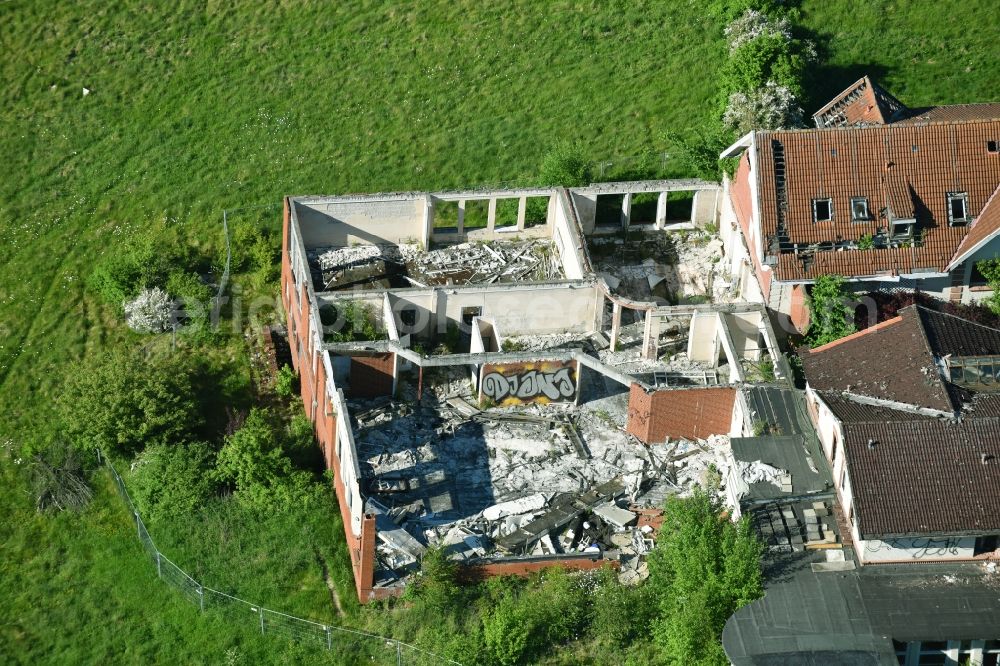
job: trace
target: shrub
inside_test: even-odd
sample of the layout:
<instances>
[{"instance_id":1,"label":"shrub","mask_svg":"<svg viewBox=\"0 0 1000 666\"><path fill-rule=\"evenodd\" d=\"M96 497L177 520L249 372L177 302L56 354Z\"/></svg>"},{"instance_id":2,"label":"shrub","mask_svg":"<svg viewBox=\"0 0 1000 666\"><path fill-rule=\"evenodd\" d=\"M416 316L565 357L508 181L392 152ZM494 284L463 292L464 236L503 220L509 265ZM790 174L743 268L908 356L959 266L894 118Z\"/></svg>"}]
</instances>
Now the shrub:
<instances>
[{"instance_id":1,"label":"shrub","mask_svg":"<svg viewBox=\"0 0 1000 666\"><path fill-rule=\"evenodd\" d=\"M984 260L976 262L976 267L987 281L989 286L993 290L993 294L985 301L985 305L995 314L1000 315L1000 259L994 258L995 259Z\"/></svg>"},{"instance_id":2,"label":"shrub","mask_svg":"<svg viewBox=\"0 0 1000 666\"><path fill-rule=\"evenodd\" d=\"M193 370L176 357L156 357L146 360L137 352L114 351L95 356L71 367L58 403L61 420L67 435L77 448L91 450L100 447L122 454L132 454L148 446L179 443L188 440L191 434L203 424L195 398Z\"/></svg>"},{"instance_id":3,"label":"shrub","mask_svg":"<svg viewBox=\"0 0 1000 666\"><path fill-rule=\"evenodd\" d=\"M174 304L169 294L158 287L150 289L145 289L133 300L124 304L124 310L127 323L129 327L138 332L147 333L158 333L168 330L174 322Z\"/></svg>"},{"instance_id":4,"label":"shrub","mask_svg":"<svg viewBox=\"0 0 1000 666\"><path fill-rule=\"evenodd\" d=\"M313 484L308 473L294 469L267 411L252 408L241 428L227 437L218 455L214 476L217 481L230 485L234 490L234 496L240 503L253 510L264 511L276 511L317 501L321 494L321 484Z\"/></svg>"},{"instance_id":5,"label":"shrub","mask_svg":"<svg viewBox=\"0 0 1000 666\"><path fill-rule=\"evenodd\" d=\"M530 611L512 594L507 594L483 617L483 636L485 644L495 661L503 666L511 666L522 663L529 646L529 642L534 627Z\"/></svg>"},{"instance_id":6,"label":"shrub","mask_svg":"<svg viewBox=\"0 0 1000 666\"><path fill-rule=\"evenodd\" d=\"M746 43L762 37L778 37L788 40L792 39L790 24L787 18L782 17L778 18L772 17L756 9L747 9L744 13L730 22L724 30L731 53Z\"/></svg>"},{"instance_id":7,"label":"shrub","mask_svg":"<svg viewBox=\"0 0 1000 666\"><path fill-rule=\"evenodd\" d=\"M232 272L242 272L250 274L252 284L259 290L276 280L279 274L279 264L278 259L280 248L279 238L269 234L253 223L246 222L233 225L230 241L231 262L230 267Z\"/></svg>"},{"instance_id":8,"label":"shrub","mask_svg":"<svg viewBox=\"0 0 1000 666\"><path fill-rule=\"evenodd\" d=\"M203 506L216 492L217 485L211 472L216 454L209 445L202 443L172 445L164 444L149 447L139 455L135 462L129 485L133 496L142 515L152 521L188 514Z\"/></svg>"},{"instance_id":9,"label":"shrub","mask_svg":"<svg viewBox=\"0 0 1000 666\"><path fill-rule=\"evenodd\" d=\"M172 272L193 270L200 260L191 250L175 228L167 229L155 228L129 239L128 247L115 248L98 260L88 279L88 286L106 302L120 309L125 301L135 298L144 288L165 287Z\"/></svg>"},{"instance_id":10,"label":"shrub","mask_svg":"<svg viewBox=\"0 0 1000 666\"><path fill-rule=\"evenodd\" d=\"M410 590L412 597L418 600L430 609L438 613L444 613L450 611L460 598L461 590L457 582L458 568L457 563L449 558L443 548L429 548L425 553L421 562L421 574Z\"/></svg>"},{"instance_id":11,"label":"shrub","mask_svg":"<svg viewBox=\"0 0 1000 666\"><path fill-rule=\"evenodd\" d=\"M591 180L591 165L582 156L582 152L578 143L563 141L554 146L544 157L541 164L538 181L540 186L550 186L577 187L587 185Z\"/></svg>"},{"instance_id":12,"label":"shrub","mask_svg":"<svg viewBox=\"0 0 1000 666\"><path fill-rule=\"evenodd\" d=\"M297 375L289 365L285 364L279 370L275 379L275 391L279 396L286 397L292 397L297 391Z\"/></svg>"},{"instance_id":13,"label":"shrub","mask_svg":"<svg viewBox=\"0 0 1000 666\"><path fill-rule=\"evenodd\" d=\"M806 336L811 346L821 346L855 332L853 310L848 304L850 296L846 289L844 277L836 275L825 275L816 279L810 294L810 324Z\"/></svg>"},{"instance_id":14,"label":"shrub","mask_svg":"<svg viewBox=\"0 0 1000 666\"><path fill-rule=\"evenodd\" d=\"M325 337L330 342L370 341L379 339L380 334L373 309L365 303L353 301L342 301L337 304L333 315L328 308L326 316L330 324L323 323L328 330ZM321 322L324 315L321 310Z\"/></svg>"},{"instance_id":15,"label":"shrub","mask_svg":"<svg viewBox=\"0 0 1000 666\"><path fill-rule=\"evenodd\" d=\"M603 568L598 576L598 583L593 604L593 617L591 621L591 634L599 640L621 647L625 647L638 638L647 635L655 610L654 598L649 594L650 586L626 587L619 582L615 571L609 568Z\"/></svg>"}]
</instances>

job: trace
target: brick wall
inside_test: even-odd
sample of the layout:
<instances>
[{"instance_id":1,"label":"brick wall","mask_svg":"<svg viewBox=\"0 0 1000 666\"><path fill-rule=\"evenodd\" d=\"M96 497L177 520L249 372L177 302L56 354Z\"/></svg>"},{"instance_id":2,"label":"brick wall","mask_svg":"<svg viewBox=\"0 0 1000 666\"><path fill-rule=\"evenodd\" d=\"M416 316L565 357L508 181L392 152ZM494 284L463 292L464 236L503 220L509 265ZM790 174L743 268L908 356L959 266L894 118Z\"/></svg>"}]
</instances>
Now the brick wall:
<instances>
[{"instance_id":1,"label":"brick wall","mask_svg":"<svg viewBox=\"0 0 1000 666\"><path fill-rule=\"evenodd\" d=\"M751 181L750 166L749 159L750 153L748 149L740 159L740 162L730 187L730 195L739 226L744 237L759 284L766 301L769 296L772 271L764 271L751 240L754 227L751 189L754 185Z\"/></svg>"},{"instance_id":2,"label":"brick wall","mask_svg":"<svg viewBox=\"0 0 1000 666\"><path fill-rule=\"evenodd\" d=\"M809 324L810 316L805 285L797 284L792 287L789 318L795 329L801 333L805 332Z\"/></svg>"},{"instance_id":3,"label":"brick wall","mask_svg":"<svg viewBox=\"0 0 1000 666\"><path fill-rule=\"evenodd\" d=\"M464 582L476 582L488 577L503 575L526 576L539 571L557 566L570 571L582 571L598 569L607 566L617 569L620 564L616 561L606 560L599 554L595 554L592 559L584 559L576 558L568 559L555 557L550 559L530 561L497 562L486 564L463 566L460 570L459 575Z\"/></svg>"},{"instance_id":4,"label":"brick wall","mask_svg":"<svg viewBox=\"0 0 1000 666\"><path fill-rule=\"evenodd\" d=\"M704 439L713 434L729 434L736 393L735 388L701 388L661 390L648 393L637 384L631 386L626 430L645 443L661 442L668 438Z\"/></svg>"},{"instance_id":5,"label":"brick wall","mask_svg":"<svg viewBox=\"0 0 1000 666\"><path fill-rule=\"evenodd\" d=\"M375 397L392 395L393 391L395 360L395 353L385 353L368 356L352 356L350 366L350 376L351 396L355 398L360 397Z\"/></svg>"}]
</instances>

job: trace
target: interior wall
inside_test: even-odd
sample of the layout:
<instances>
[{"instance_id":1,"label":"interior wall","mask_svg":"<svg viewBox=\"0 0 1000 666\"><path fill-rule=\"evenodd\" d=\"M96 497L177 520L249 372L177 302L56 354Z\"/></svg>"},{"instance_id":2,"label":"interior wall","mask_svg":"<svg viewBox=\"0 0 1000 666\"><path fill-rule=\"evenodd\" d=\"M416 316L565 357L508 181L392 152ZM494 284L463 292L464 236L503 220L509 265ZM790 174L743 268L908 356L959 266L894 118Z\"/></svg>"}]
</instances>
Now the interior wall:
<instances>
[{"instance_id":1,"label":"interior wall","mask_svg":"<svg viewBox=\"0 0 1000 666\"><path fill-rule=\"evenodd\" d=\"M425 197L417 198L322 202L294 202L303 241L307 247L413 243L421 243L425 233Z\"/></svg>"}]
</instances>

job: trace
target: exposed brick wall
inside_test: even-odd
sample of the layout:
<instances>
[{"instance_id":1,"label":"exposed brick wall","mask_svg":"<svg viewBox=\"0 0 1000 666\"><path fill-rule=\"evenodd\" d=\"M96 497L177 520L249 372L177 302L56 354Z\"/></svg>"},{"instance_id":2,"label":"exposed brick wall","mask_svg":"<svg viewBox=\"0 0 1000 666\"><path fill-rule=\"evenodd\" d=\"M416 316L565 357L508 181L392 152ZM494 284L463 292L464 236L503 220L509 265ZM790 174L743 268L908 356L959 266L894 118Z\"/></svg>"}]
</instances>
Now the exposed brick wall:
<instances>
[{"instance_id":1,"label":"exposed brick wall","mask_svg":"<svg viewBox=\"0 0 1000 666\"><path fill-rule=\"evenodd\" d=\"M669 389L647 393L636 383L631 387L626 430L645 443L661 442L668 438L705 438L714 434L727 434L730 429L736 394L735 388L709 388Z\"/></svg>"},{"instance_id":2,"label":"exposed brick wall","mask_svg":"<svg viewBox=\"0 0 1000 666\"><path fill-rule=\"evenodd\" d=\"M805 285L797 284L793 286L791 294L791 301L789 317L792 324L800 333L804 333L808 327L810 318Z\"/></svg>"},{"instance_id":3,"label":"exposed brick wall","mask_svg":"<svg viewBox=\"0 0 1000 666\"><path fill-rule=\"evenodd\" d=\"M751 179L749 158L750 154L748 149L740 159L739 165L730 187L730 194L737 220L747 246L756 275L765 299L769 298L772 271L764 271L759 259L756 255L754 244L751 240L754 227L751 189L754 185Z\"/></svg>"},{"instance_id":4,"label":"exposed brick wall","mask_svg":"<svg viewBox=\"0 0 1000 666\"><path fill-rule=\"evenodd\" d=\"M572 571L582 571L598 569L605 566L617 569L619 565L618 561L605 560L596 553L593 559L565 559L555 558L537 561L517 561L463 566L460 570L460 576L464 582L475 582L488 577L502 575L525 576L548 568L557 567Z\"/></svg>"},{"instance_id":5,"label":"exposed brick wall","mask_svg":"<svg viewBox=\"0 0 1000 666\"><path fill-rule=\"evenodd\" d=\"M392 395L393 387L395 360L395 353L386 353L369 356L352 356L350 366L350 388L352 397L375 397Z\"/></svg>"}]
</instances>

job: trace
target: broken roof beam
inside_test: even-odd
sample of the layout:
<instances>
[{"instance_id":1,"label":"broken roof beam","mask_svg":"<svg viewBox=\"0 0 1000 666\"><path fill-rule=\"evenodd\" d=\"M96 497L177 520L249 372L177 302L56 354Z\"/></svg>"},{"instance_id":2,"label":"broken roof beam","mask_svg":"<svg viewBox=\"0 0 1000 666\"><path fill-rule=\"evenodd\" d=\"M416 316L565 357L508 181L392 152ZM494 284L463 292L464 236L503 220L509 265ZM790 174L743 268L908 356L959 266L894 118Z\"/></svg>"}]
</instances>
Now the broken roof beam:
<instances>
[{"instance_id":1,"label":"broken roof beam","mask_svg":"<svg viewBox=\"0 0 1000 666\"><path fill-rule=\"evenodd\" d=\"M590 489L574 497L567 497L553 505L544 515L532 521L508 535L500 537L495 540L496 545L507 552L514 552L525 548L544 536L566 525L576 517L602 503L613 500L625 492L625 485L617 478Z\"/></svg>"}]
</instances>

